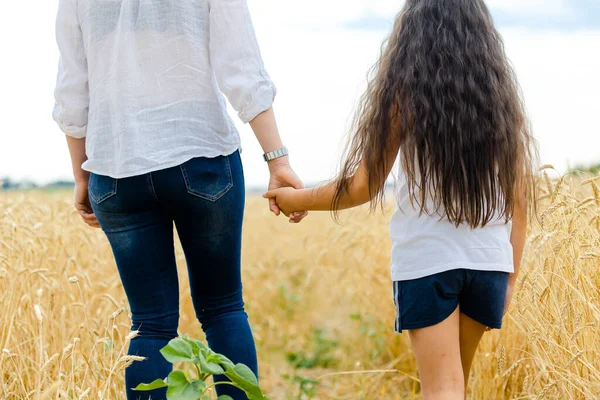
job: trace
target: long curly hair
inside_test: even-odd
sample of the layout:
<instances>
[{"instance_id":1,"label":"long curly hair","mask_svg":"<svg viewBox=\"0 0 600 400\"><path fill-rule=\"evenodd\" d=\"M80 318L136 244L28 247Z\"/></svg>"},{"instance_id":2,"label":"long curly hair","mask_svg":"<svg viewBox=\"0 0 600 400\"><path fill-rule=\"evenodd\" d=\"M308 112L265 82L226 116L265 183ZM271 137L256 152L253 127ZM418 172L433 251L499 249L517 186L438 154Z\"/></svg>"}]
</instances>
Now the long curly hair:
<instances>
[{"instance_id":1,"label":"long curly hair","mask_svg":"<svg viewBox=\"0 0 600 400\"><path fill-rule=\"evenodd\" d=\"M366 167L372 208L383 204L386 179L393 165L394 154L399 145L401 163L413 205L417 204L421 213L440 213L455 225L465 223L472 227L484 226L497 218L511 219L517 204L532 206L535 202L534 165L537 160L537 147L531 133L519 85L505 53L502 39L483 0L407 0L395 22L393 30L382 50L382 55L372 71L368 87L355 116L354 129L340 173L332 206L338 211L342 196L346 193L361 162ZM427 207L428 200L434 204L434 210Z\"/></svg>"}]
</instances>

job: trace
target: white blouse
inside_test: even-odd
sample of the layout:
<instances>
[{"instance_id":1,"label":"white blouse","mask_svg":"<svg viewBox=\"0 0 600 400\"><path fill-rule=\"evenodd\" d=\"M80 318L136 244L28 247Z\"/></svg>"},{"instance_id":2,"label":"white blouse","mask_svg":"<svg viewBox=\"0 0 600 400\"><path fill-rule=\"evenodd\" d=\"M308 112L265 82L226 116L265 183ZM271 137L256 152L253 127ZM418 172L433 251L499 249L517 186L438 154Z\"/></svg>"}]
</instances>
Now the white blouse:
<instances>
[{"instance_id":1,"label":"white blouse","mask_svg":"<svg viewBox=\"0 0 600 400\"><path fill-rule=\"evenodd\" d=\"M233 122L227 114L224 93L244 124L271 107L277 91L264 67L251 20L246 0L60 0L56 28L57 41L61 55L55 96L56 101L53 116L65 134L77 138L86 137L87 160L82 168L95 173L120 178L138 175L175 166L195 157L213 157L230 154L240 148L240 139Z\"/></svg>"}]
</instances>

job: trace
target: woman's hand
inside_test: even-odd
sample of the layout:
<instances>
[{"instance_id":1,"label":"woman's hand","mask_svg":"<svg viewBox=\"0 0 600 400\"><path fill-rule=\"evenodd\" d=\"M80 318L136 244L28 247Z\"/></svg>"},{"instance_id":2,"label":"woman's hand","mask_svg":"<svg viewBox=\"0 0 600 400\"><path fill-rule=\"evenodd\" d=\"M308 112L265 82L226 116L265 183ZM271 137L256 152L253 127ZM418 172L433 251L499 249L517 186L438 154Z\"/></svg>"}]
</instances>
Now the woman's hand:
<instances>
[{"instance_id":1,"label":"woman's hand","mask_svg":"<svg viewBox=\"0 0 600 400\"><path fill-rule=\"evenodd\" d=\"M296 213L304 213L298 206L298 197L299 191L296 189L290 187L286 187L273 190L271 190L262 196L265 198L275 202L280 210L288 217ZM290 218L290 223L297 223L294 218Z\"/></svg>"},{"instance_id":2,"label":"woman's hand","mask_svg":"<svg viewBox=\"0 0 600 400\"><path fill-rule=\"evenodd\" d=\"M88 187L88 180L75 180L74 205L80 215L85 223L94 228L100 228L99 222L97 220L93 211L89 200Z\"/></svg>"}]
</instances>

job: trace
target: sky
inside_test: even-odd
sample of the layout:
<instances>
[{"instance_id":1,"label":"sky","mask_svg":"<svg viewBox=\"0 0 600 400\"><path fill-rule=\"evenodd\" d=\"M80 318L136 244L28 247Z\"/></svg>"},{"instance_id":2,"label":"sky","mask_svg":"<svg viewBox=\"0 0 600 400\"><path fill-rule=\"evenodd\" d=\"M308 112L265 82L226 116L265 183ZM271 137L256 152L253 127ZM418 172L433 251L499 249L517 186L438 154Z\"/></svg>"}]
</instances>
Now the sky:
<instances>
[{"instance_id":1,"label":"sky","mask_svg":"<svg viewBox=\"0 0 600 400\"><path fill-rule=\"evenodd\" d=\"M290 150L292 166L306 183L325 181L335 174L344 140L349 130L353 109L364 88L367 71L377 60L382 42L387 36L403 1L395 0L305 0L301 3L282 0L248 0L265 64L278 89L275 110L283 140ZM600 72L600 0L487 0L499 29L504 38L507 53L517 72L536 137L540 146L541 162L564 170L570 165L600 162ZM19 180L26 179L41 183L72 177L64 136L51 118L58 57L54 36L54 22L58 0L7 1L0 14L0 45L3 60L0 64L0 105L3 117L3 128L0 134L0 176ZM248 125L243 125L232 112L242 138L246 180L249 186L265 187L268 177L261 150Z\"/></svg>"}]
</instances>

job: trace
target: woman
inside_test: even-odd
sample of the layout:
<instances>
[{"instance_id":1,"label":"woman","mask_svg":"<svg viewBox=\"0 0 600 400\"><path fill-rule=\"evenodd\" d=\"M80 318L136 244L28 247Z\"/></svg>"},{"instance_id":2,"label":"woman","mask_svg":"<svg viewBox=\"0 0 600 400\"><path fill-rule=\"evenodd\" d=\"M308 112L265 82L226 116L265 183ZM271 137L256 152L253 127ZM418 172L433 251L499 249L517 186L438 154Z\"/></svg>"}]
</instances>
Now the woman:
<instances>
[{"instance_id":1,"label":"woman","mask_svg":"<svg viewBox=\"0 0 600 400\"><path fill-rule=\"evenodd\" d=\"M407 330L417 362L424 400L464 400L474 355L484 332L490 328L499 329L510 302L520 266L526 235L527 205L533 206L535 197L533 173L536 157L535 141L531 135L516 77L504 52L502 41L483 0L407 0L397 20L357 115L357 124L341 174L333 183L311 190L280 189L271 191L264 196L275 200L285 214L306 210L340 210L371 202L374 207L382 201L387 178L399 157L398 208L391 221L392 259L391 267L397 331Z\"/></svg>"},{"instance_id":2,"label":"woman","mask_svg":"<svg viewBox=\"0 0 600 400\"><path fill-rule=\"evenodd\" d=\"M194 307L212 349L248 366L257 374L256 350L242 299L240 255L244 197L244 180L239 152L241 139L227 113L223 92L244 122L249 122L265 153L271 174L270 188L303 186L292 170L278 132L272 107L276 90L264 68L245 0L144 0L60 0L57 22L57 40L61 55L53 116L67 136L75 180L75 205L86 224L103 229L111 245L132 312L132 329L140 332L132 341L128 353L145 357L145 361L132 364L125 373L128 399L164 399L164 390L142 394L131 390L140 383L166 377L173 367L158 353L177 333L179 313L179 293L172 230L175 224L186 258ZM219 385L219 394L227 394L236 399L245 399L244 394L227 385ZM292 215L291 222L299 222L307 213ZM280 213L273 201L270 207L275 214Z\"/></svg>"}]
</instances>

